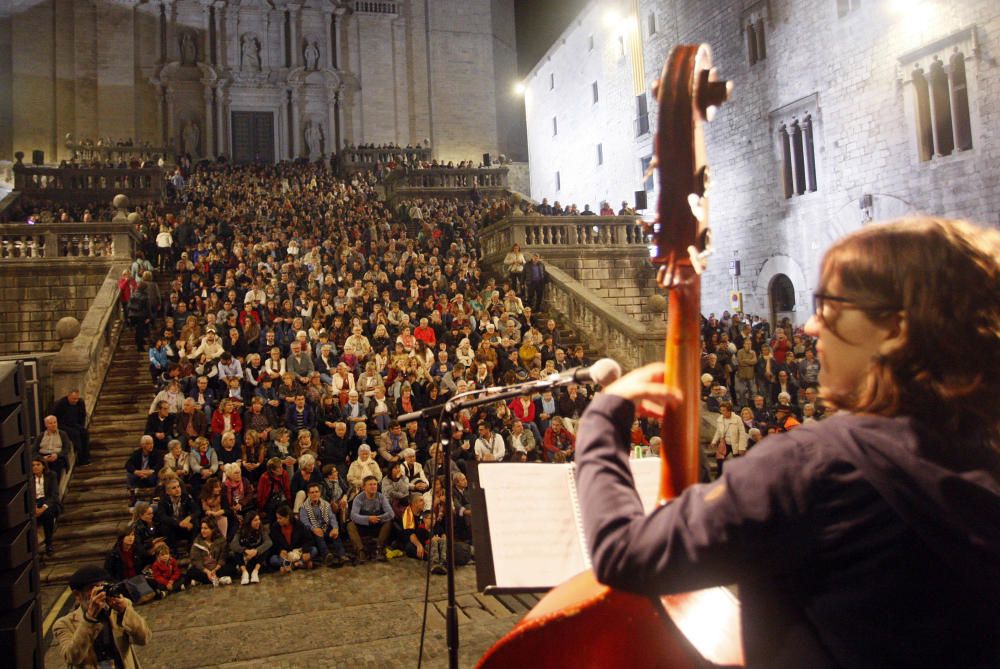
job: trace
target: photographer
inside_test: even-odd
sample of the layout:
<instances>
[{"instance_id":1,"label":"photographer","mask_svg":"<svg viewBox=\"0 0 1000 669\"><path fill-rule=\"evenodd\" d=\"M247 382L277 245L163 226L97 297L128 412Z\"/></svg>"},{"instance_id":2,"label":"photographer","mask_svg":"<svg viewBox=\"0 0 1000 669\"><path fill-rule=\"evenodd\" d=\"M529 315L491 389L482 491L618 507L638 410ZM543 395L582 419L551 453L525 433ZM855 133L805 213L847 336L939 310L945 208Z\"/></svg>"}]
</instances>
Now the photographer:
<instances>
[{"instance_id":1,"label":"photographer","mask_svg":"<svg viewBox=\"0 0 1000 669\"><path fill-rule=\"evenodd\" d=\"M80 606L54 623L53 632L67 665L75 667L113 667L123 669L137 668L140 664L131 645L145 645L149 639L150 631L145 621L134 609L123 591L116 596L108 596L109 576L105 570L96 566L87 566L79 569L70 577L69 585Z\"/></svg>"}]
</instances>

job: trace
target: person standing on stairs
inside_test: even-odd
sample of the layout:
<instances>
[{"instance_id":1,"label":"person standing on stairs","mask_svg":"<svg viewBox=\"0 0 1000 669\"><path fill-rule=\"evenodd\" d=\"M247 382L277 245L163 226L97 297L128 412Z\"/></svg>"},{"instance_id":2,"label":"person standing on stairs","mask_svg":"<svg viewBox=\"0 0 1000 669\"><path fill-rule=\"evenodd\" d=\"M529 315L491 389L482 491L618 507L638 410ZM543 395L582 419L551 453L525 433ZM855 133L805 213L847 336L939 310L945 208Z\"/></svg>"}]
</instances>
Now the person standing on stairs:
<instances>
[{"instance_id":1,"label":"person standing on stairs","mask_svg":"<svg viewBox=\"0 0 1000 669\"><path fill-rule=\"evenodd\" d=\"M62 398L55 402L48 413L56 417L59 427L66 432L75 447L77 456L76 465L81 466L89 465L90 459L90 435L86 427L87 419L87 412L85 403L77 389L72 389Z\"/></svg>"},{"instance_id":2,"label":"person standing on stairs","mask_svg":"<svg viewBox=\"0 0 1000 669\"><path fill-rule=\"evenodd\" d=\"M540 258L539 254L535 253L527 263L524 269L524 273L526 288L526 305L531 307L534 312L540 311L547 275L546 269Z\"/></svg>"}]
</instances>

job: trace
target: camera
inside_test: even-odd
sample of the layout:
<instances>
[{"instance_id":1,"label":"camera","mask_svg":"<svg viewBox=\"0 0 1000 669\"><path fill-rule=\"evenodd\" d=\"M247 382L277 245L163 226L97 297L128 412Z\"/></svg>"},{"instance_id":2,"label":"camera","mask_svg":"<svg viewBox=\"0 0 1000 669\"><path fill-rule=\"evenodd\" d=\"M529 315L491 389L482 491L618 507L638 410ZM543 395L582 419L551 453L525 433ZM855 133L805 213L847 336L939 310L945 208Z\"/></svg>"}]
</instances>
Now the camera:
<instances>
[{"instance_id":1,"label":"camera","mask_svg":"<svg viewBox=\"0 0 1000 669\"><path fill-rule=\"evenodd\" d=\"M128 596L128 591L125 582L119 582L115 583L110 583L103 586L102 591L105 592L107 598L126 597Z\"/></svg>"}]
</instances>

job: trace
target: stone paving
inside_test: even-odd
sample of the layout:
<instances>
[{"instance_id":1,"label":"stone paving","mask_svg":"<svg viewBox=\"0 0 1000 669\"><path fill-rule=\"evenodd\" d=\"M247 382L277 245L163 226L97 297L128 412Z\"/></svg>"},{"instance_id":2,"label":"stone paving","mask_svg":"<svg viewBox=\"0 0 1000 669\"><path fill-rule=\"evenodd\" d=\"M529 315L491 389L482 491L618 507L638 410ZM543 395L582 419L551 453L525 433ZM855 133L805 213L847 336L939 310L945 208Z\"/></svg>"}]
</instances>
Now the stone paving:
<instances>
[{"instance_id":1,"label":"stone paving","mask_svg":"<svg viewBox=\"0 0 1000 669\"><path fill-rule=\"evenodd\" d=\"M367 563L357 568L347 567L336 570L324 568L287 575L263 574L260 585L201 586L139 608L152 630L151 644L137 649L144 669L192 669L198 667L255 668L412 668L417 666L424 587L423 566L409 558L399 558L385 563ZM459 568L455 578L459 604L460 666L470 668L495 640L512 628L535 598L522 596L498 599L477 593L473 566ZM423 667L438 668L448 666L444 622L446 578L432 575ZM47 650L45 666L49 669L66 667L56 646Z\"/></svg>"}]
</instances>

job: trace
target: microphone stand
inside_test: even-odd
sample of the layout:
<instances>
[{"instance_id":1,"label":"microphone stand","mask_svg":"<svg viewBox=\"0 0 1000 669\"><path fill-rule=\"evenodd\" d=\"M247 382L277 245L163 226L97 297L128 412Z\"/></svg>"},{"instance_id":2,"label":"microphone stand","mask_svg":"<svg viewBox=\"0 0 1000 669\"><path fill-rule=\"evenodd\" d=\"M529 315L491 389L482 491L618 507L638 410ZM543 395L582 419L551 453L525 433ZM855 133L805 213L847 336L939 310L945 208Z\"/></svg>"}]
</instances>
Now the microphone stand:
<instances>
[{"instance_id":1,"label":"microphone stand","mask_svg":"<svg viewBox=\"0 0 1000 669\"><path fill-rule=\"evenodd\" d=\"M446 512L445 527L447 587L446 626L446 638L448 650L449 669L458 669L459 636L454 575L455 573L453 488L451 480L451 469L450 434L454 427L454 423L449 416L455 411L516 397L535 390L554 387L561 384L543 380L533 383L523 384L493 393L489 389L461 399L457 397L442 404L425 408L399 417L398 422L405 423L436 414L440 414L442 437L440 443L443 452L442 459L446 479L444 488ZM563 383L573 382L570 378Z\"/></svg>"}]
</instances>

